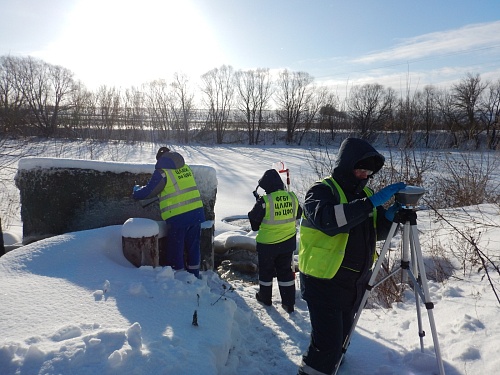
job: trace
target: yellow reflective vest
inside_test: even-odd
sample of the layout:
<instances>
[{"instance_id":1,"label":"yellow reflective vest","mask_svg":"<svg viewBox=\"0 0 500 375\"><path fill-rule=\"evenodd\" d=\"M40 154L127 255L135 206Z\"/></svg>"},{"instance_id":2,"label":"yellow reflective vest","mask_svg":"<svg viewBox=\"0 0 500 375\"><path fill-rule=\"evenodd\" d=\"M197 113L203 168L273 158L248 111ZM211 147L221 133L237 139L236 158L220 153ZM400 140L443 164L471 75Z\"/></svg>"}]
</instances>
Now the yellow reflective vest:
<instances>
[{"instance_id":1,"label":"yellow reflective vest","mask_svg":"<svg viewBox=\"0 0 500 375\"><path fill-rule=\"evenodd\" d=\"M299 204L296 195L292 192L288 192L284 190L279 190L263 196L265 204L265 215L256 237L256 242L266 244L280 243L293 237L296 233L296 220Z\"/></svg>"},{"instance_id":2,"label":"yellow reflective vest","mask_svg":"<svg viewBox=\"0 0 500 375\"><path fill-rule=\"evenodd\" d=\"M341 265L344 258L347 242L349 237L349 233L340 233L334 236L330 236L319 230L313 227L301 224L300 229L299 254L299 267L300 271L308 275L324 279L330 279L334 277ZM333 189L335 188L339 195L340 199L340 204L348 203L346 196L339 184L331 177L321 180L321 182L332 188L332 193L334 193ZM376 230L377 209L373 208L373 225ZM371 190L365 186L364 191L368 197L374 194Z\"/></svg>"},{"instance_id":3,"label":"yellow reflective vest","mask_svg":"<svg viewBox=\"0 0 500 375\"><path fill-rule=\"evenodd\" d=\"M185 165L178 169L162 169L163 173L167 178L166 184L159 196L159 205L162 219L165 220L170 218L193 210L204 206L192 172L189 166Z\"/></svg>"}]
</instances>

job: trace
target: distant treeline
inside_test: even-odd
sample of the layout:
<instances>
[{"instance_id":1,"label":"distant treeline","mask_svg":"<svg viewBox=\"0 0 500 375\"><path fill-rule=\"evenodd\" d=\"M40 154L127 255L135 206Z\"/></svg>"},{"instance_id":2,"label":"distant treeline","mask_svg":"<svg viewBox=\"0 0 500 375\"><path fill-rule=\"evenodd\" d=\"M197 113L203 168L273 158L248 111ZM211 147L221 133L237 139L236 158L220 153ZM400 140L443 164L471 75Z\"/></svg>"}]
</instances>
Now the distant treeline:
<instances>
[{"instance_id":1,"label":"distant treeline","mask_svg":"<svg viewBox=\"0 0 500 375\"><path fill-rule=\"evenodd\" d=\"M433 134L446 132L446 147L497 148L499 144L500 92L500 78L496 81L482 81L480 75L470 73L446 90L427 85L420 91L409 90L403 95L397 94L395 90L378 84L367 84L351 87L346 98L341 100L330 87L318 85L309 73L284 70L273 76L268 69L237 71L226 65L211 70L201 76L201 85L192 87L189 77L175 73L170 80L159 79L136 87L121 89L104 85L95 91L88 90L68 69L30 57L1 56L0 61L0 135L14 137L33 136L78 138L102 140L116 139L132 141L158 139L181 143L198 142L212 142L218 144L237 142L251 145L277 141L280 136L285 143L299 145L306 140L321 144L333 138L338 131L354 133L368 140L381 131L399 134L399 141L407 148L417 143L430 148Z\"/></svg>"}]
</instances>

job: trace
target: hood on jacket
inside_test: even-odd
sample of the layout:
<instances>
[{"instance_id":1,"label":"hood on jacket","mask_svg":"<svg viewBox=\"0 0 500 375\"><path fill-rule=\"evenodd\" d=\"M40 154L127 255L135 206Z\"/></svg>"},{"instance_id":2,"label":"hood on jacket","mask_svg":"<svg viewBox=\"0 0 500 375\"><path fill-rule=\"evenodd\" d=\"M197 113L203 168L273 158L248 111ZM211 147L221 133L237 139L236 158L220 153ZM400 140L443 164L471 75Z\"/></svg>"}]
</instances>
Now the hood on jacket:
<instances>
[{"instance_id":1,"label":"hood on jacket","mask_svg":"<svg viewBox=\"0 0 500 375\"><path fill-rule=\"evenodd\" d=\"M260 187L265 190L266 194L268 194L278 190L284 190L284 184L278 172L274 169L268 169L264 174L258 182Z\"/></svg>"},{"instance_id":2,"label":"hood on jacket","mask_svg":"<svg viewBox=\"0 0 500 375\"><path fill-rule=\"evenodd\" d=\"M373 171L373 175L380 171L383 166L386 158L378 152L365 140L357 138L347 138L342 143L339 149L332 175L341 184L343 188L353 191L360 191L366 184L369 179L359 180L353 174L353 169L368 169Z\"/></svg>"},{"instance_id":3,"label":"hood on jacket","mask_svg":"<svg viewBox=\"0 0 500 375\"><path fill-rule=\"evenodd\" d=\"M170 152L170 149L167 147L160 147L160 148L157 152L156 156L156 160L160 160L158 159L166 152Z\"/></svg>"},{"instance_id":4,"label":"hood on jacket","mask_svg":"<svg viewBox=\"0 0 500 375\"><path fill-rule=\"evenodd\" d=\"M176 152L172 152L168 151L163 153L159 157L155 166L156 169L178 169L184 166L185 162L183 156Z\"/></svg>"}]
</instances>

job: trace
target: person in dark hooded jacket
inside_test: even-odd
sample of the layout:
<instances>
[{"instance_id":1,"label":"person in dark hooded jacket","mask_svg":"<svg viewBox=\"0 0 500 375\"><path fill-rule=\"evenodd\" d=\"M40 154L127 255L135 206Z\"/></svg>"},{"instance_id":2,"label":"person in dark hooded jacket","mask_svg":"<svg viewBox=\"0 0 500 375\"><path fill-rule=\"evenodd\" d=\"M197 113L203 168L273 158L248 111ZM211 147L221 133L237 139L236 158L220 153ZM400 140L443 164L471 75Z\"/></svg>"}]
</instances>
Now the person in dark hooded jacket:
<instances>
[{"instance_id":1,"label":"person in dark hooded jacket","mask_svg":"<svg viewBox=\"0 0 500 375\"><path fill-rule=\"evenodd\" d=\"M283 182L278 172L274 168L265 172L258 184L267 193L263 197L256 196L257 200L253 208L248 214L252 230L258 231L256 238L259 268L259 291L256 295L257 300L267 306L272 306L272 293L273 277L277 277L282 306L288 313L293 313L295 302L295 272L293 260L293 254L296 249L296 220L300 218L302 210L295 194L286 190Z\"/></svg>"},{"instance_id":2,"label":"person in dark hooded jacket","mask_svg":"<svg viewBox=\"0 0 500 375\"><path fill-rule=\"evenodd\" d=\"M347 138L341 143L332 175L313 184L307 192L303 206L304 212L300 227L299 264L302 297L307 302L311 325L310 344L302 359L298 374L333 374L336 370L336 366L342 356L342 348L345 340L351 329L357 311L369 280L375 257L376 241L385 239L390 229L394 215L398 208L397 202L387 210L382 205L389 201L394 194L406 186L403 182L387 186L375 194L366 186L369 179L383 167L385 158L366 141L355 138Z\"/></svg>"},{"instance_id":3,"label":"person in dark hooded jacket","mask_svg":"<svg viewBox=\"0 0 500 375\"><path fill-rule=\"evenodd\" d=\"M133 190L133 198L139 200L152 198L158 195L161 217L166 222L167 228L168 243L165 260L163 266L170 266L175 270L185 269L199 278L200 262L200 246L201 224L205 219L203 204L191 168L185 164L184 158L178 152L172 152L166 147L162 147L157 151L155 170L147 185L143 187L136 185ZM183 259L185 249L187 254L187 260Z\"/></svg>"}]
</instances>

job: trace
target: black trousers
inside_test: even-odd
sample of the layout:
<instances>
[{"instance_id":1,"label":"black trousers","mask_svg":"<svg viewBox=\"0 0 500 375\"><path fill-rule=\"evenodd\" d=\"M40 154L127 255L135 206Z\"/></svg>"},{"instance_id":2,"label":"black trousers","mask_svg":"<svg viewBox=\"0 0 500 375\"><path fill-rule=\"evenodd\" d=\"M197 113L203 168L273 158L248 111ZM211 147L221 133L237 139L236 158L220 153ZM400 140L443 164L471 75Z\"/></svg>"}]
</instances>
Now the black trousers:
<instances>
[{"instance_id":1,"label":"black trousers","mask_svg":"<svg viewBox=\"0 0 500 375\"><path fill-rule=\"evenodd\" d=\"M333 373L336 365L341 357L343 344L352 327L359 306L370 274L361 275L341 268L337 274L338 280L331 279L323 281L301 274L301 286L304 298L308 305L311 327L310 344L302 359L302 363L299 369L300 374L320 373L329 374Z\"/></svg>"},{"instance_id":2,"label":"black trousers","mask_svg":"<svg viewBox=\"0 0 500 375\"><path fill-rule=\"evenodd\" d=\"M290 306L294 306L295 302L295 273L293 267L293 251L277 253L274 252L268 248L264 249L258 249L259 275L259 294L262 299L270 303L272 298L272 292L273 278L277 277L282 304Z\"/></svg>"},{"instance_id":3,"label":"black trousers","mask_svg":"<svg viewBox=\"0 0 500 375\"><path fill-rule=\"evenodd\" d=\"M307 301L311 325L311 334L309 347L303 356L303 363L301 367L309 367L317 371L327 374L333 374L335 367L341 356L343 343L349 332L353 323L355 312L351 311L347 312L333 309L325 309L325 305ZM306 368L302 369L305 374L309 373Z\"/></svg>"}]
</instances>

